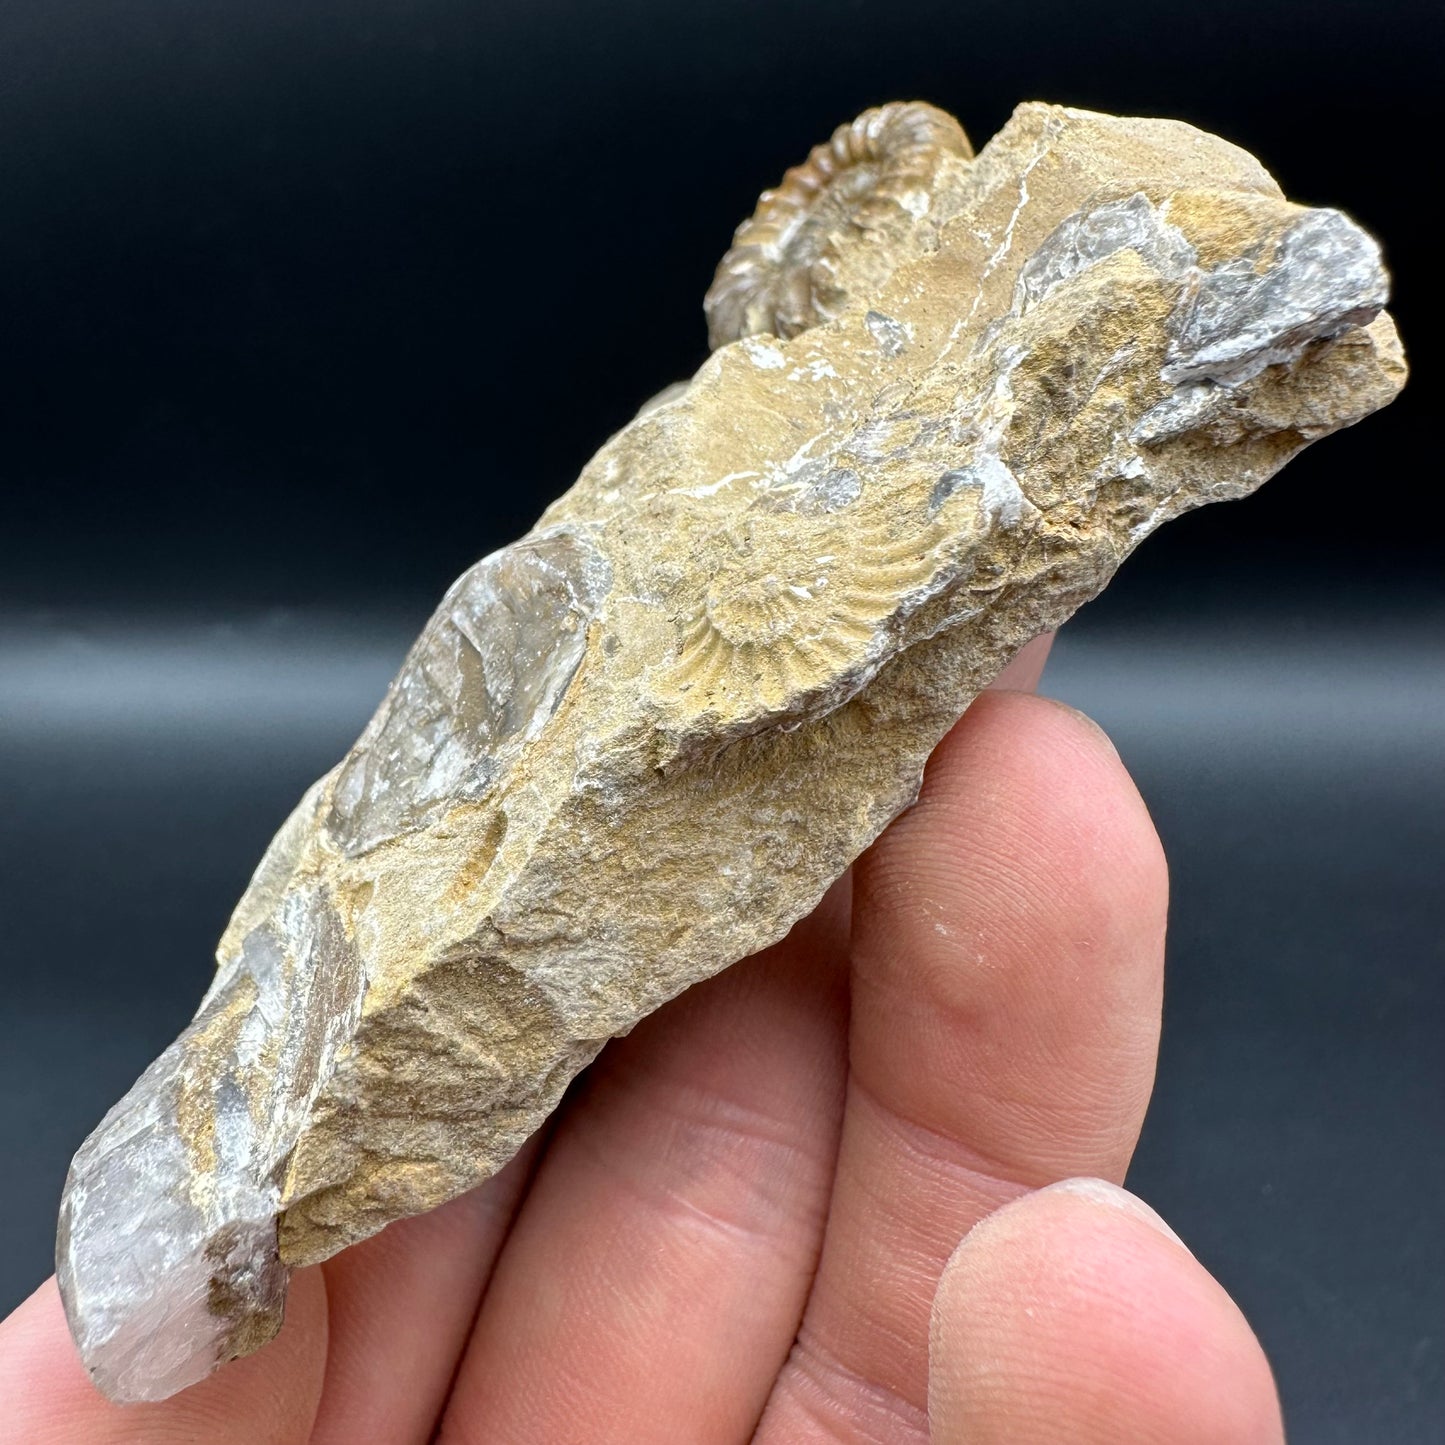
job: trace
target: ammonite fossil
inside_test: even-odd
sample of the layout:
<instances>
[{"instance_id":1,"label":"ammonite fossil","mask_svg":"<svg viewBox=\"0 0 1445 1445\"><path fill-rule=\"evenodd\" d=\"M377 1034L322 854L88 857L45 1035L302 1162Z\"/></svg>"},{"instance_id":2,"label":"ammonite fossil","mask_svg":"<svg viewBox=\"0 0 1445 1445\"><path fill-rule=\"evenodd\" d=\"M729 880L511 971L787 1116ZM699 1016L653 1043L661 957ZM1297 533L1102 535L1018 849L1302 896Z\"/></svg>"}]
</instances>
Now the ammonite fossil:
<instances>
[{"instance_id":1,"label":"ammonite fossil","mask_svg":"<svg viewBox=\"0 0 1445 1445\"><path fill-rule=\"evenodd\" d=\"M898 536L880 516L836 519L831 526L810 525L796 514L760 507L710 538L700 575L705 579L685 627L678 665L670 676L680 704L689 712L713 711L722 715L763 714L797 706L815 690L850 672L865 670L881 652L888 624L909 589L923 586L939 566L932 547L944 534Z\"/></svg>"},{"instance_id":2,"label":"ammonite fossil","mask_svg":"<svg viewBox=\"0 0 1445 1445\"><path fill-rule=\"evenodd\" d=\"M778 188L763 192L753 216L739 226L704 301L713 348L751 334L770 333L785 339L841 313L854 286L849 286L850 261L867 272L870 248L888 268L899 258L884 253L928 215L937 171L946 158L968 160L973 152L959 123L941 110L920 102L899 102L868 110L812 150L806 162L789 170Z\"/></svg>"}]
</instances>

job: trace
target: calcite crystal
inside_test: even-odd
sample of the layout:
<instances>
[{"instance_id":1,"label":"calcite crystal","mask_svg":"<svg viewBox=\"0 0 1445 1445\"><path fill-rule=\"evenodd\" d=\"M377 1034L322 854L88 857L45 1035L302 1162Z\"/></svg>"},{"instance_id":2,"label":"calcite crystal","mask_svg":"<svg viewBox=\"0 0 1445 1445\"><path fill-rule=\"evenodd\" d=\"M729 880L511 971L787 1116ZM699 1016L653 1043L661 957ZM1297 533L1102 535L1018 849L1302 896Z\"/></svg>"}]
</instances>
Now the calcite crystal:
<instances>
[{"instance_id":1,"label":"calcite crystal","mask_svg":"<svg viewBox=\"0 0 1445 1445\"><path fill-rule=\"evenodd\" d=\"M929 751L1015 650L1093 597L1144 535L1190 507L1251 492L1306 444L1385 405L1405 378L1377 245L1340 212L1290 205L1254 158L1188 125L1025 104L975 159L956 121L912 103L869 111L815 151L740 229L706 302L714 351L690 382L670 389L612 438L526 537L471 568L443 599L357 745L306 794L271 846L220 943L217 974L194 1019L77 1152L60 1212L58 1273L72 1331L96 1384L119 1401L163 1398L271 1337L281 1320L288 1272L451 1198L504 1165L603 1045L689 985L778 939L914 795Z\"/></svg>"}]
</instances>

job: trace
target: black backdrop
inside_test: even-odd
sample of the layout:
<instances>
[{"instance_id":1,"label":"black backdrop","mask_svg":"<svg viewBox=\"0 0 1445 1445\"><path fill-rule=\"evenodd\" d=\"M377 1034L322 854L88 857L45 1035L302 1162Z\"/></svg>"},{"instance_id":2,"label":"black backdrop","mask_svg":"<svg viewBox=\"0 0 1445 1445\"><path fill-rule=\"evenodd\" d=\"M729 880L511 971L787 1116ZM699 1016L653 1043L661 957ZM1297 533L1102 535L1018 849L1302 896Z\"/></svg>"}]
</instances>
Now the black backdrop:
<instances>
[{"instance_id":1,"label":"black backdrop","mask_svg":"<svg viewBox=\"0 0 1445 1445\"><path fill-rule=\"evenodd\" d=\"M0 464L7 489L0 585L22 602L155 598L287 602L436 588L479 552L516 534L645 395L693 369L705 353L699 298L753 197L841 120L882 99L919 96L955 111L980 145L1024 97L1192 120L1256 151L1295 198L1344 207L1385 240L1407 344L1432 332L1425 311L1437 242L1419 215L1431 192L1442 28L1437 5L1361 0L1215 0L1209 5L968 0L611 0L8 0L0 9L0 408ZM1379 548L1356 498L1404 484L1420 455L1433 358L1417 347L1415 392L1392 417L1297 464L1306 475L1224 515L1205 514L1174 529L1173 558L1242 544Z\"/></svg>"},{"instance_id":2,"label":"black backdrop","mask_svg":"<svg viewBox=\"0 0 1445 1445\"><path fill-rule=\"evenodd\" d=\"M430 603L460 568L521 530L640 401L703 359L702 290L756 191L866 104L919 96L956 112L979 145L1024 97L1192 120L1257 152L1296 199L1342 206L1384 240L1415 379L1389 413L1310 451L1254 499L1186 518L1152 541L1061 641L1049 684L1111 727L1155 811L1175 868L1175 921L1160 1090L1131 1182L1163 1209L1249 1310L1276 1362L1295 1441L1445 1439L1440 928L1442 593L1427 517L1437 484L1424 437L1436 404L1433 189L1438 180L1440 6L1399 0L1217 0L1206 6L938 0L612 0L5 0L0 6L0 817L0 1147L12 1176L1 1192L0 1308L43 1274L64 1161L86 1130L184 1020L203 987L207 953L260 848L295 796L353 737Z\"/></svg>"}]
</instances>

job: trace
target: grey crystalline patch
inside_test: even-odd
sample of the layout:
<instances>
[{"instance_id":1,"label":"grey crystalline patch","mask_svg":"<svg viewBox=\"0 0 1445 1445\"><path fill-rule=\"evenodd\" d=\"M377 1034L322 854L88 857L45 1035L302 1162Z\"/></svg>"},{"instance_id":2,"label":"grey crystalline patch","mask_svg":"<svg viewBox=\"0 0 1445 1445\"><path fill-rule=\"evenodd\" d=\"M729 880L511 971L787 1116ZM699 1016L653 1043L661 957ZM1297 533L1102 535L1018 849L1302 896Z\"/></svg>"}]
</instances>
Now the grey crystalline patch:
<instances>
[{"instance_id":1,"label":"grey crystalline patch","mask_svg":"<svg viewBox=\"0 0 1445 1445\"><path fill-rule=\"evenodd\" d=\"M1229 402L1229 390L1210 380L1184 382L1143 415L1130 432L1130 439L1138 445L1155 446L1198 429L1217 418Z\"/></svg>"},{"instance_id":2,"label":"grey crystalline patch","mask_svg":"<svg viewBox=\"0 0 1445 1445\"><path fill-rule=\"evenodd\" d=\"M846 449L864 463L876 463L897 460L935 445L947 428L947 423L941 418L923 415L905 406L869 421L857 429L844 445Z\"/></svg>"},{"instance_id":3,"label":"grey crystalline patch","mask_svg":"<svg viewBox=\"0 0 1445 1445\"><path fill-rule=\"evenodd\" d=\"M810 484L799 504L800 510L815 513L833 513L843 509L855 501L861 495L863 482L856 470L844 467L830 469Z\"/></svg>"},{"instance_id":4,"label":"grey crystalline patch","mask_svg":"<svg viewBox=\"0 0 1445 1445\"><path fill-rule=\"evenodd\" d=\"M1179 313L1162 376L1171 385L1206 380L1232 386L1247 381L1271 365L1292 361L1305 345L1371 322L1388 300L1388 281L1377 243L1338 210L1309 210L1286 231L1268 267L1261 273L1252 258L1238 257L1205 273Z\"/></svg>"},{"instance_id":5,"label":"grey crystalline patch","mask_svg":"<svg viewBox=\"0 0 1445 1445\"><path fill-rule=\"evenodd\" d=\"M338 774L329 821L330 832L347 854L358 855L404 832L424 826L457 801L484 798L498 774L502 747L532 737L557 708L584 654L587 628L612 586L609 565L589 540L574 532L558 528L502 549L470 569L455 583L413 647L381 707Z\"/></svg>"},{"instance_id":6,"label":"grey crystalline patch","mask_svg":"<svg viewBox=\"0 0 1445 1445\"><path fill-rule=\"evenodd\" d=\"M1156 272L1169 279L1181 279L1197 262L1197 252L1180 230L1164 219L1155 205L1141 192L1073 214L1054 229L1022 268L1016 285L1013 309L1020 316L1051 294L1061 284L1120 251L1133 250Z\"/></svg>"},{"instance_id":7,"label":"grey crystalline patch","mask_svg":"<svg viewBox=\"0 0 1445 1445\"><path fill-rule=\"evenodd\" d=\"M987 453L972 464L945 472L932 489L929 502L930 513L936 515L955 492L965 488L976 489L982 506L997 526L1007 529L1018 525L1025 511L1027 500L1014 473L996 456Z\"/></svg>"},{"instance_id":8,"label":"grey crystalline patch","mask_svg":"<svg viewBox=\"0 0 1445 1445\"><path fill-rule=\"evenodd\" d=\"M1193 277L1169 323L1171 339L1161 377L1174 390L1142 416L1129 435L1139 445L1156 446L1207 426L1229 406L1232 389L1250 381L1269 366L1293 362L1307 346L1372 321L1388 300L1388 279L1376 243L1338 210L1309 210L1285 232L1268 267L1260 270L1257 255L1237 258Z\"/></svg>"},{"instance_id":9,"label":"grey crystalline patch","mask_svg":"<svg viewBox=\"0 0 1445 1445\"><path fill-rule=\"evenodd\" d=\"M220 973L190 1025L116 1105L78 1151L67 1179L57 1241L57 1276L66 1313L93 1378L106 1395L123 1402L162 1399L205 1377L217 1363L249 1350L280 1326L288 1275L277 1249L278 1177L305 1114L354 1026L364 988L361 969L325 891L306 886L286 894L272 919L248 935L238 954ZM253 1097L258 1080L265 1080L264 1098ZM268 1073L262 1053L276 1060Z\"/></svg>"},{"instance_id":10,"label":"grey crystalline patch","mask_svg":"<svg viewBox=\"0 0 1445 1445\"><path fill-rule=\"evenodd\" d=\"M1269 266L1260 272L1255 256L1238 257L1208 271L1199 271L1195 249L1144 194L1137 194L1077 213L1060 224L1023 267L1016 285L1013 312L1023 314L1072 277L1122 250L1133 250L1161 276L1186 282L1186 295L1171 326L1173 337L1161 376L1171 387L1193 382L1238 385L1272 365L1293 360L1304 346L1371 322L1388 300L1388 281L1376 243L1337 209L1307 211L1284 235ZM1152 444L1195 428L1217 412L1223 399L1208 389L1194 389L1163 401L1137 424L1134 439Z\"/></svg>"},{"instance_id":11,"label":"grey crystalline patch","mask_svg":"<svg viewBox=\"0 0 1445 1445\"><path fill-rule=\"evenodd\" d=\"M889 316L874 310L869 310L864 317L865 325L885 355L891 358L900 355L909 343L910 337L909 330L904 324Z\"/></svg>"},{"instance_id":12,"label":"grey crystalline patch","mask_svg":"<svg viewBox=\"0 0 1445 1445\"><path fill-rule=\"evenodd\" d=\"M57 1251L58 1282L68 1318L96 1384L112 1398L132 1401L162 1398L201 1379L226 1355L232 1322L212 1309L218 1255L276 1262L270 1275L249 1263L247 1276L230 1289L240 1312L279 1318L286 1274L276 1254L275 1185L258 1183L244 1164L237 1173L233 1156L221 1159L226 1171L200 1199L189 1186L193 1166L180 1132L188 1042L247 982L238 968L193 1023L145 1073L84 1144L72 1164L63 1201Z\"/></svg>"},{"instance_id":13,"label":"grey crystalline patch","mask_svg":"<svg viewBox=\"0 0 1445 1445\"><path fill-rule=\"evenodd\" d=\"M862 493L863 481L858 472L850 467L836 465L824 458L805 462L769 488L769 504L777 509L812 516L818 516L838 512L855 502Z\"/></svg>"}]
</instances>

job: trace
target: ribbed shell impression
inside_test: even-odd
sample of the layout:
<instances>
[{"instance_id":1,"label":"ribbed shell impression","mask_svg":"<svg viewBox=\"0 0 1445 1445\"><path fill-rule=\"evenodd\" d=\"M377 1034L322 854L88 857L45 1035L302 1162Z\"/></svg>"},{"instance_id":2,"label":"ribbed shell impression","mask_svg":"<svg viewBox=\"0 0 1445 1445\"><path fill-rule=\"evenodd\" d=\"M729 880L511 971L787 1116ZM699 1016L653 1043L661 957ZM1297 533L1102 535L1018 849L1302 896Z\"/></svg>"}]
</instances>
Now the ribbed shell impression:
<instances>
[{"instance_id":1,"label":"ribbed shell impression","mask_svg":"<svg viewBox=\"0 0 1445 1445\"><path fill-rule=\"evenodd\" d=\"M937 166L944 155L971 158L971 147L956 119L922 102L899 102L868 110L835 131L829 141L814 148L805 163L789 170L778 188L763 192L753 216L739 226L704 301L713 349L748 335L769 333L785 339L838 314L848 299L838 277L840 255L849 245L886 243L926 212Z\"/></svg>"},{"instance_id":2,"label":"ribbed shell impression","mask_svg":"<svg viewBox=\"0 0 1445 1445\"><path fill-rule=\"evenodd\" d=\"M932 537L891 537L881 521L859 518L846 542L834 528L820 528L800 537L797 516L759 509L714 535L702 573L706 580L680 619L679 653L672 676L689 712L773 710L792 698L823 688L868 660L903 594L927 583L937 567ZM801 545L784 545L783 533L791 533Z\"/></svg>"}]
</instances>

